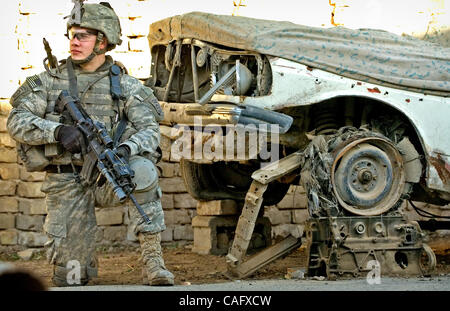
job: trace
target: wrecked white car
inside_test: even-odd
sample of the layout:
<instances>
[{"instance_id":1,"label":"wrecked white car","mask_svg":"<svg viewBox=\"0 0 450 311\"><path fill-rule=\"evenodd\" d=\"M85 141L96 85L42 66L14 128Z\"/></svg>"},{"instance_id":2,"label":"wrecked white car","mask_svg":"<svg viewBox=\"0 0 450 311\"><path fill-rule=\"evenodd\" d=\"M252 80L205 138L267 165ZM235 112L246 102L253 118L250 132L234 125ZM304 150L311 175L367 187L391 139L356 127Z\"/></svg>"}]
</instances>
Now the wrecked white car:
<instances>
[{"instance_id":1,"label":"wrecked white car","mask_svg":"<svg viewBox=\"0 0 450 311\"><path fill-rule=\"evenodd\" d=\"M404 241L409 248L421 249L431 261L433 256L422 246L418 227L406 224L398 209L403 200L427 202L439 205L449 204L450 198L450 58L450 50L439 45L378 30L354 30L342 28L323 29L281 22L194 12L165 19L151 25L149 36L152 58L151 78L145 83L152 88L160 101L165 114L164 124L189 127L203 132L200 140L190 139L191 150L181 156L182 173L189 193L198 200L235 199L250 205L271 205L281 200L291 184L303 184L308 194L310 215L317 220L308 231L313 233L323 226L327 227L337 216L339 228L324 240L337 242L337 247L331 248L316 238L311 241L310 274L359 273L364 265L360 256L376 253L371 246L358 246L364 251L345 255L343 241L379 238L392 239L376 248L386 252L389 243ZM252 142L250 133L246 135L243 157L226 157L227 143L227 139L216 139L221 133L224 138L233 125L252 126L271 143L268 149L258 140ZM397 247L386 261L386 266L397 265L401 271L409 269L417 271L417 252L410 252ZM251 184L256 181L267 186L262 192L254 192L255 200L251 203ZM206 156L203 149L197 157L192 153L199 145L213 151L213 156ZM228 259L236 265L242 258L231 250ZM374 225L373 217L381 215L388 217ZM203 131L214 124L215 131ZM256 203L258 194L263 202ZM349 261L357 262L345 268ZM224 129L220 134L216 127ZM401 226L404 230L392 229Z\"/></svg>"}]
</instances>

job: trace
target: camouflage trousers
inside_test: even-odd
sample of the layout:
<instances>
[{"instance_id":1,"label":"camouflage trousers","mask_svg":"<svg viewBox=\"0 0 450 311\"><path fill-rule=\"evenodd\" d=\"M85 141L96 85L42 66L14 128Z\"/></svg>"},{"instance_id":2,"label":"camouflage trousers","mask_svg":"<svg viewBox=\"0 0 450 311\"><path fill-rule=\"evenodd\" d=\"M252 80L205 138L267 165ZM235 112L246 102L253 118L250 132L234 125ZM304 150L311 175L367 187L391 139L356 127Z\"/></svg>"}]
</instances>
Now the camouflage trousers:
<instances>
[{"instance_id":1,"label":"camouflage trousers","mask_svg":"<svg viewBox=\"0 0 450 311\"><path fill-rule=\"evenodd\" d=\"M54 265L60 275L66 275L74 266L69 266L75 263L79 265L81 278L87 280L97 275L98 265L95 251L97 224L96 225L95 207L113 207L122 205L115 197L111 187L106 184L101 187L85 187L76 181L74 174L70 173L48 173L41 190L46 194L47 217L44 225L44 229L50 240L46 243L48 262ZM151 224L146 224L133 204L129 201L128 208L131 228L137 236L140 232L157 233L165 230L164 216L160 200L161 192L157 179L149 190L135 193L138 202L151 220Z\"/></svg>"}]
</instances>

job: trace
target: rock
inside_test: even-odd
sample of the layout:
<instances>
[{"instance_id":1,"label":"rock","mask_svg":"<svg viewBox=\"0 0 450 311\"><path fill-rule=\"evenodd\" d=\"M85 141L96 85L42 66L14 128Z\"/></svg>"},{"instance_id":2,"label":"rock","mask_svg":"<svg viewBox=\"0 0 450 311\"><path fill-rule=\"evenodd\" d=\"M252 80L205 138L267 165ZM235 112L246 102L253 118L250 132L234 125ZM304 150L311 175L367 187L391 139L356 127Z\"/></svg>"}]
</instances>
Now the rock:
<instances>
[{"instance_id":1,"label":"rock","mask_svg":"<svg viewBox=\"0 0 450 311\"><path fill-rule=\"evenodd\" d=\"M305 271L304 269L296 268L289 268L287 269L287 273L285 276L286 279L304 279L305 277Z\"/></svg>"},{"instance_id":2,"label":"rock","mask_svg":"<svg viewBox=\"0 0 450 311\"><path fill-rule=\"evenodd\" d=\"M16 254L22 259L27 261L30 260L36 251L35 249L26 249L28 250L21 251Z\"/></svg>"},{"instance_id":3,"label":"rock","mask_svg":"<svg viewBox=\"0 0 450 311\"><path fill-rule=\"evenodd\" d=\"M325 280L325 277L323 276L315 276L310 279L315 280L321 281Z\"/></svg>"}]
</instances>

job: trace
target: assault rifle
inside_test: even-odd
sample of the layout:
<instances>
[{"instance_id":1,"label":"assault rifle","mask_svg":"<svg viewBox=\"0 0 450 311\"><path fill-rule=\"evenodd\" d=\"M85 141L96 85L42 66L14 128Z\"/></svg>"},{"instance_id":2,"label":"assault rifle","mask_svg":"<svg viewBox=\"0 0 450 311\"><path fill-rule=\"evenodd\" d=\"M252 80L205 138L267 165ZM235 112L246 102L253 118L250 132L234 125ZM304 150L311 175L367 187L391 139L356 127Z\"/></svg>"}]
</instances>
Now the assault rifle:
<instances>
[{"instance_id":1,"label":"assault rifle","mask_svg":"<svg viewBox=\"0 0 450 311\"><path fill-rule=\"evenodd\" d=\"M129 198L133 203L147 224L152 223L141 207L132 193L137 185L132 180L134 173L129 166L116 152L113 141L107 132L106 128L102 122L92 120L77 100L70 96L68 90L63 90L58 97L56 105L59 113L67 111L76 126L83 134L87 142L86 146L82 146L82 153L84 157L84 162L80 174L82 181L91 184L96 180L99 172L112 187L115 195L122 204Z\"/></svg>"}]
</instances>

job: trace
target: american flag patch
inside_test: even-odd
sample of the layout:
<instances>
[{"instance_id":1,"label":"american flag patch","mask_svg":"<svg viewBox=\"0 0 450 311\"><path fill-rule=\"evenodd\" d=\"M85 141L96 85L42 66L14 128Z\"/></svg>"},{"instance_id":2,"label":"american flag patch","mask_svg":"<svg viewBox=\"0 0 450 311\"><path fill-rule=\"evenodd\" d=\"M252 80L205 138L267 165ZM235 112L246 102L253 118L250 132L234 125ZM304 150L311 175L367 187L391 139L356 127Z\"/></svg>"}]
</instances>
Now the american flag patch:
<instances>
[{"instance_id":1,"label":"american flag patch","mask_svg":"<svg viewBox=\"0 0 450 311\"><path fill-rule=\"evenodd\" d=\"M42 82L37 75L32 75L34 76L27 77L26 80L28 84L29 84L32 89L34 89L39 86L42 86Z\"/></svg>"}]
</instances>

